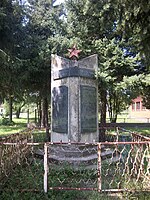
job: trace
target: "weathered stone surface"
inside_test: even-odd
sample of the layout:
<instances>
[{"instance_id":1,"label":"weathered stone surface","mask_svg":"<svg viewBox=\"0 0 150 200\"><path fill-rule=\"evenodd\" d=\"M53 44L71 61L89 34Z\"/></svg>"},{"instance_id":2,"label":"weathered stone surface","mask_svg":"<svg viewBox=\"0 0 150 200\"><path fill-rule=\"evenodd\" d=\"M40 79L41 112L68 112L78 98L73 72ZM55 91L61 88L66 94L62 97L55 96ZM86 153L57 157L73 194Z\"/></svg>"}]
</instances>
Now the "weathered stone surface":
<instances>
[{"instance_id":1,"label":"weathered stone surface","mask_svg":"<svg viewBox=\"0 0 150 200\"><path fill-rule=\"evenodd\" d=\"M79 167L81 165L83 168L83 164L85 168L92 168L97 169L97 162L98 158L97 149L97 145L92 144L88 145L80 145L70 144L72 145L64 144L55 145L57 144L49 146L49 154L48 156L49 160L53 162L62 164L62 162L69 162L70 165L73 164L73 166ZM108 148L102 145L101 154L101 159L103 163L114 163L124 159L123 158L120 154L119 152L115 154L114 153L114 149ZM45 155L44 154L43 150L39 149L35 151L35 154L40 157L42 157Z\"/></svg>"},{"instance_id":2,"label":"weathered stone surface","mask_svg":"<svg viewBox=\"0 0 150 200\"><path fill-rule=\"evenodd\" d=\"M92 69L96 70L98 65L98 61L96 53L95 55L92 55L82 59L78 61L78 63L80 67L81 68L85 68Z\"/></svg>"},{"instance_id":3,"label":"weathered stone surface","mask_svg":"<svg viewBox=\"0 0 150 200\"><path fill-rule=\"evenodd\" d=\"M54 73L54 77L53 75L54 80L62 79L68 77L83 77L95 79L95 71L90 69L83 68L81 69L77 67L79 66L75 66L75 67L68 68L59 70L60 71L55 71Z\"/></svg>"},{"instance_id":4,"label":"weathered stone surface","mask_svg":"<svg viewBox=\"0 0 150 200\"><path fill-rule=\"evenodd\" d=\"M69 140L75 142L80 141L80 136L79 131L80 133L79 128L80 128L79 117L80 112L79 109L79 86L78 81L79 81L78 77L73 77L69 78L69 85L70 89L69 96Z\"/></svg>"},{"instance_id":5,"label":"weathered stone surface","mask_svg":"<svg viewBox=\"0 0 150 200\"><path fill-rule=\"evenodd\" d=\"M60 86L58 87L54 87L52 91L52 119L53 117L52 126L52 130L59 133L67 133L68 131L68 87L64 86Z\"/></svg>"},{"instance_id":6,"label":"weathered stone surface","mask_svg":"<svg viewBox=\"0 0 150 200\"><path fill-rule=\"evenodd\" d=\"M51 76L52 83L51 81L52 105L52 125L51 140L54 142L61 142L59 141L65 142L69 141L74 142L92 142L98 140L98 121L97 114L98 116L97 95L98 90L97 87L97 81L95 75L95 71L97 68L97 55L93 55L78 61L76 60L71 60L60 57L56 55L52 55L52 61L51 65L52 69ZM57 95L56 88L60 90L60 94L61 95ZM66 89L59 89L61 88L68 88L68 91L66 93ZM61 93L64 93L64 97ZM61 96L61 98L58 97Z\"/></svg>"},{"instance_id":7,"label":"weathered stone surface","mask_svg":"<svg viewBox=\"0 0 150 200\"><path fill-rule=\"evenodd\" d=\"M97 130L97 100L96 89L95 87L87 86L80 86L81 96L81 133L94 132Z\"/></svg>"}]
</instances>

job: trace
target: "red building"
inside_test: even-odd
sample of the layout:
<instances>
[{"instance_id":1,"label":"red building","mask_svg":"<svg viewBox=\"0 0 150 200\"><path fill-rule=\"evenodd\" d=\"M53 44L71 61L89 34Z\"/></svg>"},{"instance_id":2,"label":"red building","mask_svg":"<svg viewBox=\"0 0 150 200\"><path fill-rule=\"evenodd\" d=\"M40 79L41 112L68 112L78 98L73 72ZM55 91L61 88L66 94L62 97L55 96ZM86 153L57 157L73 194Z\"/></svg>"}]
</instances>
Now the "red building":
<instances>
[{"instance_id":1,"label":"red building","mask_svg":"<svg viewBox=\"0 0 150 200\"><path fill-rule=\"evenodd\" d=\"M141 96L137 97L137 98L132 100L132 103L130 107L129 108L129 114L131 118L145 118L149 119L150 117L150 110L145 108L143 105L143 104L142 100L143 101Z\"/></svg>"}]
</instances>

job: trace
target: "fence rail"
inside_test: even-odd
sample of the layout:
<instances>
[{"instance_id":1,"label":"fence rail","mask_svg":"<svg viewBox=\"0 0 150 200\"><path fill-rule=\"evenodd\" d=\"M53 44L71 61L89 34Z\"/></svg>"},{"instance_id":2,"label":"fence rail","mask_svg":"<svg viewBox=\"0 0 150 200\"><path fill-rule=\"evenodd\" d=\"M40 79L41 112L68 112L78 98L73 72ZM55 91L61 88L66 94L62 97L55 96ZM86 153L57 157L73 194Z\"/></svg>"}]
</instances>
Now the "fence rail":
<instances>
[{"instance_id":1,"label":"fence rail","mask_svg":"<svg viewBox=\"0 0 150 200\"><path fill-rule=\"evenodd\" d=\"M28 145L27 144L28 142L32 142L32 131L28 129L19 133L18 133L3 137L0 138L0 180L1 182L3 178L5 182L6 180L6 178L17 165L18 164L22 163L22 160L26 157L28 156L31 147Z\"/></svg>"},{"instance_id":2,"label":"fence rail","mask_svg":"<svg viewBox=\"0 0 150 200\"><path fill-rule=\"evenodd\" d=\"M150 118L148 117L120 117L118 118L117 119L117 123L140 123L138 122L145 123L150 123ZM111 118L106 118L107 122L111 122L110 119Z\"/></svg>"},{"instance_id":3,"label":"fence rail","mask_svg":"<svg viewBox=\"0 0 150 200\"><path fill-rule=\"evenodd\" d=\"M27 130L20 133L14 134L6 137L0 138L0 190L4 192L10 191L13 192L42 192L46 193L50 190L87 190L91 191L108 192L139 191L150 191L150 138L119 127L115 129L113 134L109 135L108 127L106 127L106 142L92 143L65 143L59 142L55 143L51 142L36 142L44 140L37 140L34 136L33 130ZM38 130L38 136L42 134Z\"/></svg>"},{"instance_id":4,"label":"fence rail","mask_svg":"<svg viewBox=\"0 0 150 200\"><path fill-rule=\"evenodd\" d=\"M50 190L95 190L101 192L117 192L131 190L150 191L150 141L137 141L135 142L112 142L90 143L32 143L18 142L20 143L1 142L0 147L1 157L0 162L1 166L0 170L1 186L0 188L4 191L7 190L16 191L16 183L18 191L43 191L46 193ZM23 147L27 149L27 153L21 148ZM11 156L6 156L11 154Z\"/></svg>"}]
</instances>

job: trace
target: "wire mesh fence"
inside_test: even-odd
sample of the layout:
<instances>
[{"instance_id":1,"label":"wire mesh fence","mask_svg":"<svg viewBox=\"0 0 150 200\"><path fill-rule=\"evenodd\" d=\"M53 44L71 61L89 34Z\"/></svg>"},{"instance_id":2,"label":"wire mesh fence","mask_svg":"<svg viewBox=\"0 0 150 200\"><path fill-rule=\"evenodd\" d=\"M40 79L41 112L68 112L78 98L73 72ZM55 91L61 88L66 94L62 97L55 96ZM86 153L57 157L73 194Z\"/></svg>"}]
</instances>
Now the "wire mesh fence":
<instances>
[{"instance_id":1,"label":"wire mesh fence","mask_svg":"<svg viewBox=\"0 0 150 200\"><path fill-rule=\"evenodd\" d=\"M4 192L4 190L9 191L11 190L13 192L20 191L36 191L43 190L43 183L42 185L43 179L43 166L42 161L38 160L34 154L34 149L38 148L37 147L36 144L32 145L28 144L18 144L6 143L2 145L2 150L3 152L4 148L6 153L7 149L11 149L13 153L14 157L10 157L9 154L7 159L1 159L1 167L0 180L1 184L0 187ZM24 151L24 146L26 146L27 151ZM12 160L15 158L14 162ZM38 145L39 149L40 145ZM8 154L4 155L7 156L7 155Z\"/></svg>"},{"instance_id":2,"label":"wire mesh fence","mask_svg":"<svg viewBox=\"0 0 150 200\"><path fill-rule=\"evenodd\" d=\"M101 170L102 178L102 190L110 190L110 191L115 189L119 191L120 190L125 190L123 191L130 190L150 190L150 148L149 143L145 142L141 143L137 142L119 142L117 143L113 143L105 144L105 149L109 148L113 151L109 160L105 160L102 164Z\"/></svg>"},{"instance_id":3,"label":"wire mesh fence","mask_svg":"<svg viewBox=\"0 0 150 200\"><path fill-rule=\"evenodd\" d=\"M5 137L1 137L0 140L1 143L0 148L0 178L6 180L6 179L12 171L17 165L17 164L22 163L22 159L23 161L24 157L28 157L30 151L30 147L27 145L25 144L28 142L32 142L32 131L30 130L26 130L19 133L13 134ZM3 145L3 143L7 144L9 145Z\"/></svg>"},{"instance_id":4,"label":"wire mesh fence","mask_svg":"<svg viewBox=\"0 0 150 200\"><path fill-rule=\"evenodd\" d=\"M97 172L97 158L98 160L97 151L97 144L87 144L83 143L83 144L78 143L66 144L60 143L58 144L48 144L47 149L48 147L48 176L54 173L58 176L57 177L54 181L50 179L48 179L48 188L51 189L65 189L69 190L70 189L91 190L96 190L98 181L97 176L98 176Z\"/></svg>"},{"instance_id":5,"label":"wire mesh fence","mask_svg":"<svg viewBox=\"0 0 150 200\"><path fill-rule=\"evenodd\" d=\"M31 130L29 129L23 132L0 138L0 189L2 194L10 191L10 194L17 192L21 193L24 192L37 192L41 194L56 190L87 190L103 192L109 192L132 191L138 190L143 191L150 191L150 138L141 135L121 128L117 128L112 131L106 130L106 142L96 143L58 143L42 142L46 141L45 130Z\"/></svg>"},{"instance_id":6,"label":"wire mesh fence","mask_svg":"<svg viewBox=\"0 0 150 200\"><path fill-rule=\"evenodd\" d=\"M49 190L94 190L102 192L112 191L141 190L150 191L150 141L144 141L142 142L116 142L94 143L90 144L86 143L23 143L14 143L2 142L0 145L0 152L1 156L0 163L0 187L2 191L13 191L11 192L20 191L20 192L27 191L47 192Z\"/></svg>"}]
</instances>

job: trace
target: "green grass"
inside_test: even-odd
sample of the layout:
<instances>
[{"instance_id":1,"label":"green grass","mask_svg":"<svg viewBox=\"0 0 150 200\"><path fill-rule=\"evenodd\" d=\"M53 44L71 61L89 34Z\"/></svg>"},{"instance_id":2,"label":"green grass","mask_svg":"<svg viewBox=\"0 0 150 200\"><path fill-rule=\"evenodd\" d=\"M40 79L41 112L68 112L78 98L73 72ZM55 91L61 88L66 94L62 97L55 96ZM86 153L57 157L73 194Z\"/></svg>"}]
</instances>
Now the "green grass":
<instances>
[{"instance_id":1,"label":"green grass","mask_svg":"<svg viewBox=\"0 0 150 200\"><path fill-rule=\"evenodd\" d=\"M148 118L145 118L141 116L142 117L139 116L131 118L129 115L129 113L125 113L127 114L119 114L117 117L117 121L115 122L120 123L142 123L142 120L145 124L146 123L148 122ZM106 120L109 124L110 121L108 112L106 116ZM100 117L99 118L100 120Z\"/></svg>"},{"instance_id":2,"label":"green grass","mask_svg":"<svg viewBox=\"0 0 150 200\"><path fill-rule=\"evenodd\" d=\"M7 126L1 125L0 128L0 136L4 136L9 135L15 133L17 133L25 129L26 127L27 126L17 125L19 124L12 126Z\"/></svg>"},{"instance_id":3,"label":"green grass","mask_svg":"<svg viewBox=\"0 0 150 200\"><path fill-rule=\"evenodd\" d=\"M47 194L44 194L43 189L43 165L39 159L34 159L34 161L29 165L27 162L26 164L17 166L15 170L13 172L7 179L8 179L1 193L0 194L0 199L3 200L49 200L47 199L54 200L61 200L59 199L66 200L115 200L119 199L117 194L112 196L109 196L105 193L99 193L95 191L63 191L49 190ZM73 176L75 176L69 168L64 169L59 174L52 170L52 167L49 173L49 184L57 184L56 181L58 178L61 179L67 178L71 179L76 178ZM123 198L121 199L130 199L149 200L149 196L150 194L147 192L142 192L138 193L132 192L133 193L125 192L122 194ZM22 192L16 191L20 189L36 189L40 191L34 192ZM76 175L84 176L79 178L84 178L84 179L89 177L89 172L88 174L79 172L76 171ZM79 187L76 183L72 182L72 186ZM103 169L106 170L106 166L103 166ZM95 175L91 177L89 178L96 178ZM70 186L69 182L68 181L67 185L69 184L69 187ZM86 172L86 170L83 171Z\"/></svg>"},{"instance_id":4,"label":"green grass","mask_svg":"<svg viewBox=\"0 0 150 200\"><path fill-rule=\"evenodd\" d=\"M58 191L54 190L52 191L48 191L47 195L46 193L45 195L44 192L40 193L37 192L33 193L29 192L19 193L8 193L10 192L4 193L0 196L1 200L118 200L120 199L114 196L114 197L107 196L106 194L99 194L98 192L80 191Z\"/></svg>"},{"instance_id":5,"label":"green grass","mask_svg":"<svg viewBox=\"0 0 150 200\"><path fill-rule=\"evenodd\" d=\"M14 124L12 125L2 125L2 118L0 118L0 136L4 136L9 135L15 133L17 133L27 128L27 120L26 118L22 118L18 119L14 118L13 119Z\"/></svg>"},{"instance_id":6,"label":"green grass","mask_svg":"<svg viewBox=\"0 0 150 200\"><path fill-rule=\"evenodd\" d=\"M1 187L2 191L0 195L0 200L4 199L5 200L9 199L14 200L39 200L46 200L44 199L58 200L62 199L63 200L93 200L104 200L102 199L111 200L115 200L118 198L114 197L108 197L107 195L103 194L104 195L97 193L99 192L79 191L63 191L49 190L47 194L44 194L43 189L43 165L39 159L34 159L34 160L29 166L29 163L24 164L17 166L15 170L13 172L8 178L7 176L7 181L3 187ZM65 178L69 179L73 179L74 177L70 168L66 168L62 170L59 169L60 173L56 173L56 170L51 168L49 172L49 183L51 187L51 184L60 186L60 183L57 182L58 178L63 180ZM40 191L34 192L22 192L16 191L20 189L35 189ZM80 186L76 183L72 182L72 187L78 187ZM88 178L86 173L82 173L83 178ZM76 175L81 176L81 173L76 171ZM70 185L69 180L66 184L69 184L68 188ZM97 177L93 176L90 178L95 178ZM17 187L16 189L16 185L17 183Z\"/></svg>"},{"instance_id":7,"label":"green grass","mask_svg":"<svg viewBox=\"0 0 150 200\"><path fill-rule=\"evenodd\" d=\"M8 191L4 191L0 193L0 199L3 200L36 200L44 200L48 199L55 200L92 200L113 200L120 199L116 196L118 195L111 197L105 194L101 194L97 192L84 191L50 191L49 190L47 194L44 194L42 188L40 192L23 192L23 193L11 190L13 191L10 192ZM6 189L10 187L11 188L18 186L16 187L18 188L19 183L23 183L23 188L32 188L32 186L35 186L35 188L43 187L43 168L42 170L40 164L36 164L37 170L34 165L30 168L22 166L21 167L22 171L18 166L18 171L19 176L15 173L7 180L9 180L7 184L6 185ZM14 117L13 121L16 123L12 126L8 126L0 125L0 136L8 135L9 134L16 133L26 128L27 120L26 118L16 119ZM123 193L124 199L130 199L149 200L149 195L150 195L147 191L146 193L143 192L139 193ZM43 142L45 139L45 131L40 131L40 130L34 132L34 142ZM150 135L150 132L148 128L125 128L128 130L141 133L145 135ZM57 178L57 173L53 173L51 181L55 181ZM36 185L34 181L32 181L35 179L35 176L40 185ZM33 173L31 175L31 168L33 169ZM21 176L25 178L20 180ZM67 174L71 172L68 172L64 174Z\"/></svg>"},{"instance_id":8,"label":"green grass","mask_svg":"<svg viewBox=\"0 0 150 200\"><path fill-rule=\"evenodd\" d=\"M126 129L134 132L137 133L147 136L150 136L150 128L142 128L144 127L141 128L137 127L133 128L129 127L131 128L127 127Z\"/></svg>"},{"instance_id":9,"label":"green grass","mask_svg":"<svg viewBox=\"0 0 150 200\"><path fill-rule=\"evenodd\" d=\"M19 119L13 118L14 125L9 126L3 125L1 125L1 122L2 118L0 118L0 136L3 136L19 132L27 128L27 119L25 118L21 118ZM140 133L147 136L150 136L150 130L149 128L145 128L141 127L143 128L137 127L133 128L129 127L127 127L124 129ZM112 134L116 132L116 130L114 129L112 130L111 131ZM34 118L33 118L31 119L30 120L30 121L34 121ZM125 134L129 134L126 132L122 133ZM38 133L37 134L38 136ZM40 133L39 134L40 136Z\"/></svg>"}]
</instances>

